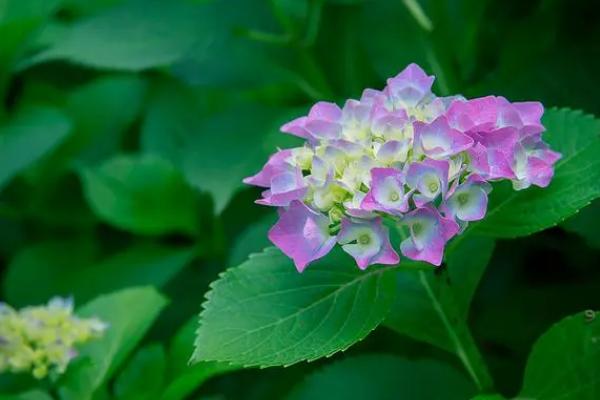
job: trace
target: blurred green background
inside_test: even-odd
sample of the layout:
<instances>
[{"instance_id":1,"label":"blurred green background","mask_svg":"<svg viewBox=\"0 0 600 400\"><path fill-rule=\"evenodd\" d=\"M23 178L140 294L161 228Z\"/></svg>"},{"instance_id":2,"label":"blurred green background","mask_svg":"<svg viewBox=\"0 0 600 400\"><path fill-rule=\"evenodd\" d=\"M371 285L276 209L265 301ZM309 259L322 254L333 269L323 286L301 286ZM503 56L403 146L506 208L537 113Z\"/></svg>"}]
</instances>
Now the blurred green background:
<instances>
[{"instance_id":1,"label":"blurred green background","mask_svg":"<svg viewBox=\"0 0 600 400\"><path fill-rule=\"evenodd\" d=\"M241 263L249 254L269 245L265 233L276 217L271 209L252 204L259 191L242 186L241 179L255 172L275 149L296 144L295 138L278 133L280 124L307 111L313 101L357 98L365 87L378 88L412 61L438 77L433 89L438 95L462 94L470 98L494 93L512 100L539 100L547 107L570 107L600 116L600 3L592 0L397 0L162 0L0 0L0 217L1 299L15 306L43 303L53 295L73 295L78 305L104 293L131 286L154 285L171 300L143 342L172 346L174 336L187 322L188 337L209 284L224 268ZM473 330L502 393L513 396L519 388L525 359L535 338L562 316L587 308L600 308L599 239L600 205L595 203L563 225L525 239L498 242L492 262L476 295L470 319ZM188 398L247 399L281 398L308 372L329 360L285 368L241 371L211 379ZM383 351L416 357L426 355L456 362L442 352L381 329L348 352ZM0 393L17 390L32 383L6 375L0 378Z\"/></svg>"}]
</instances>

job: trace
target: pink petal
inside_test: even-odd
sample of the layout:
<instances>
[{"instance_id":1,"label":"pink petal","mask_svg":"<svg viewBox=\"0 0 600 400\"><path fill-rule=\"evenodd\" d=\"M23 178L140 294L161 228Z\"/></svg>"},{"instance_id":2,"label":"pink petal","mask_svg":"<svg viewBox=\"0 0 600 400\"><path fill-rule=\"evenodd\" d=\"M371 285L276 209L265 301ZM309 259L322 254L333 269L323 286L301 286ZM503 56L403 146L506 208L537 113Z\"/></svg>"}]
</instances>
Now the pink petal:
<instances>
[{"instance_id":1,"label":"pink petal","mask_svg":"<svg viewBox=\"0 0 600 400\"><path fill-rule=\"evenodd\" d=\"M303 203L299 201L293 201L287 209L282 209L279 213L280 217L278 221L269 231L268 236L272 243L276 246L285 254L293 260L298 271L302 272L310 262L323 257L328 254L335 244L337 238L329 234L328 229L329 219L323 215L312 210Z\"/></svg>"},{"instance_id":2,"label":"pink petal","mask_svg":"<svg viewBox=\"0 0 600 400\"><path fill-rule=\"evenodd\" d=\"M372 220L359 222L346 219L342 220L342 224L340 232L338 236L338 241L342 246L343 250L355 258L357 264L360 269L364 269L373 264L384 264L391 265L398 264L400 260L398 255L392 247L389 238L389 233L387 228L383 226L380 217ZM368 241L364 242L362 237L367 237Z\"/></svg>"},{"instance_id":3,"label":"pink petal","mask_svg":"<svg viewBox=\"0 0 600 400\"><path fill-rule=\"evenodd\" d=\"M455 129L451 128L447 120L444 116L440 116L432 122L428 124L420 122L414 122L415 132L415 144L429 157L436 159L446 158L466 150L473 146L474 142L472 138Z\"/></svg>"},{"instance_id":4,"label":"pink petal","mask_svg":"<svg viewBox=\"0 0 600 400\"><path fill-rule=\"evenodd\" d=\"M291 165L286 162L292 156L292 152L291 148L286 150L282 150L277 152L270 157L268 161L260 172L250 177L244 178L243 182L247 184L262 187L271 187L271 180L274 176L293 169Z\"/></svg>"}]
</instances>

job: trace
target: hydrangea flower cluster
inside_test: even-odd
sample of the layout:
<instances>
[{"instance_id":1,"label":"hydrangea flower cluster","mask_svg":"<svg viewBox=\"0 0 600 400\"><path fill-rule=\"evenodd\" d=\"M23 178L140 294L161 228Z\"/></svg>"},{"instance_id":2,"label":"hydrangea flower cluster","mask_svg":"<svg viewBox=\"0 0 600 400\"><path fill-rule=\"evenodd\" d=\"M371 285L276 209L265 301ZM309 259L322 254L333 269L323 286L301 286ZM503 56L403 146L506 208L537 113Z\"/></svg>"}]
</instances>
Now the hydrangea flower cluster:
<instances>
[{"instance_id":1,"label":"hydrangea flower cluster","mask_svg":"<svg viewBox=\"0 0 600 400\"><path fill-rule=\"evenodd\" d=\"M73 315L73 303L71 299L53 298L44 306L27 307L17 311L6 304L0 302L0 374L6 371L17 372L29 372L37 379L41 379L47 376L50 372L63 373L69 363L77 354L75 345L87 342L102 335L107 325L96 318L86 319L81 319Z\"/></svg>"},{"instance_id":2,"label":"hydrangea flower cluster","mask_svg":"<svg viewBox=\"0 0 600 400\"><path fill-rule=\"evenodd\" d=\"M257 204L279 207L279 220L269 232L269 239L292 259L300 273L311 262L324 256L338 243L355 259L359 268L363 269L372 264L398 264L399 256L390 243L388 228L383 223L385 218L406 227L407 236L400 244L401 253L408 258L441 265L445 244L453 237L463 231L469 222L485 218L491 181L509 179L517 191L533 185L547 187L553 175L553 166L561 155L549 149L541 136L544 129L541 120L544 109L539 102L509 102L505 98L491 96L468 100L461 96L437 97L430 91L435 77L427 75L418 65L412 64L390 80L382 91L366 89L359 100L348 99L342 109L333 103L317 102L308 114L284 125L281 131L306 139L305 146L277 151L259 173L243 180L248 184L266 188Z\"/></svg>"}]
</instances>

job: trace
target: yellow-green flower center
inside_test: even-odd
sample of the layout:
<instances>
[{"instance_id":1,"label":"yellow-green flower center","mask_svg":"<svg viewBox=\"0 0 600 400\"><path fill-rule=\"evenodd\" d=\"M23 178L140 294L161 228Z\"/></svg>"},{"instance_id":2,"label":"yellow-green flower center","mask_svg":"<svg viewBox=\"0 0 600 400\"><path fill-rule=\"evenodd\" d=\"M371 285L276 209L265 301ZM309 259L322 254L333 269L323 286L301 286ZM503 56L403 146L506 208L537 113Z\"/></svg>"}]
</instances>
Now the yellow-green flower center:
<instances>
[{"instance_id":1,"label":"yellow-green flower center","mask_svg":"<svg viewBox=\"0 0 600 400\"><path fill-rule=\"evenodd\" d=\"M463 206L468 203L469 199L469 195L466 193L461 193L457 195L457 201L459 204L459 205Z\"/></svg>"},{"instance_id":2,"label":"yellow-green flower center","mask_svg":"<svg viewBox=\"0 0 600 400\"><path fill-rule=\"evenodd\" d=\"M370 235L366 234L361 234L358 238L358 243L362 245L367 245L371 242L371 238Z\"/></svg>"},{"instance_id":3,"label":"yellow-green flower center","mask_svg":"<svg viewBox=\"0 0 600 400\"><path fill-rule=\"evenodd\" d=\"M420 223L416 223L412 225L413 234L416 236L417 236L423 231L423 227Z\"/></svg>"}]
</instances>

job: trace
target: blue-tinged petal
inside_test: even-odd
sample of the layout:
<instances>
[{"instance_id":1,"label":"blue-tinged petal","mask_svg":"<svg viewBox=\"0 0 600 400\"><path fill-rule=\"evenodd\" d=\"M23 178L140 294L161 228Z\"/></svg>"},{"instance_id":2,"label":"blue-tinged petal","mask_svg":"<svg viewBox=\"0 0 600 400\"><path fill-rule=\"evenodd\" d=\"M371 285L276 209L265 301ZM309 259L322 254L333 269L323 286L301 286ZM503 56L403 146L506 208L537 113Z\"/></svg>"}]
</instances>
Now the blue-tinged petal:
<instances>
[{"instance_id":1,"label":"blue-tinged petal","mask_svg":"<svg viewBox=\"0 0 600 400\"><path fill-rule=\"evenodd\" d=\"M364 269L373 264L383 264L392 265L397 264L400 260L398 255L391 246L389 239L389 233L386 227L382 226L381 219L377 218L369 221L350 221L348 218L343 220L340 232L338 236L338 241L342 246L343 250L350 254L356 261L360 269Z\"/></svg>"},{"instance_id":2,"label":"blue-tinged petal","mask_svg":"<svg viewBox=\"0 0 600 400\"><path fill-rule=\"evenodd\" d=\"M278 222L270 229L268 236L272 243L276 246L285 254L293 260L298 271L302 272L309 263L322 257L329 253L336 242L336 237L329 234L328 226L329 222L328 218L321 214L311 209L303 203L299 201L293 201L287 209L280 209Z\"/></svg>"}]
</instances>

